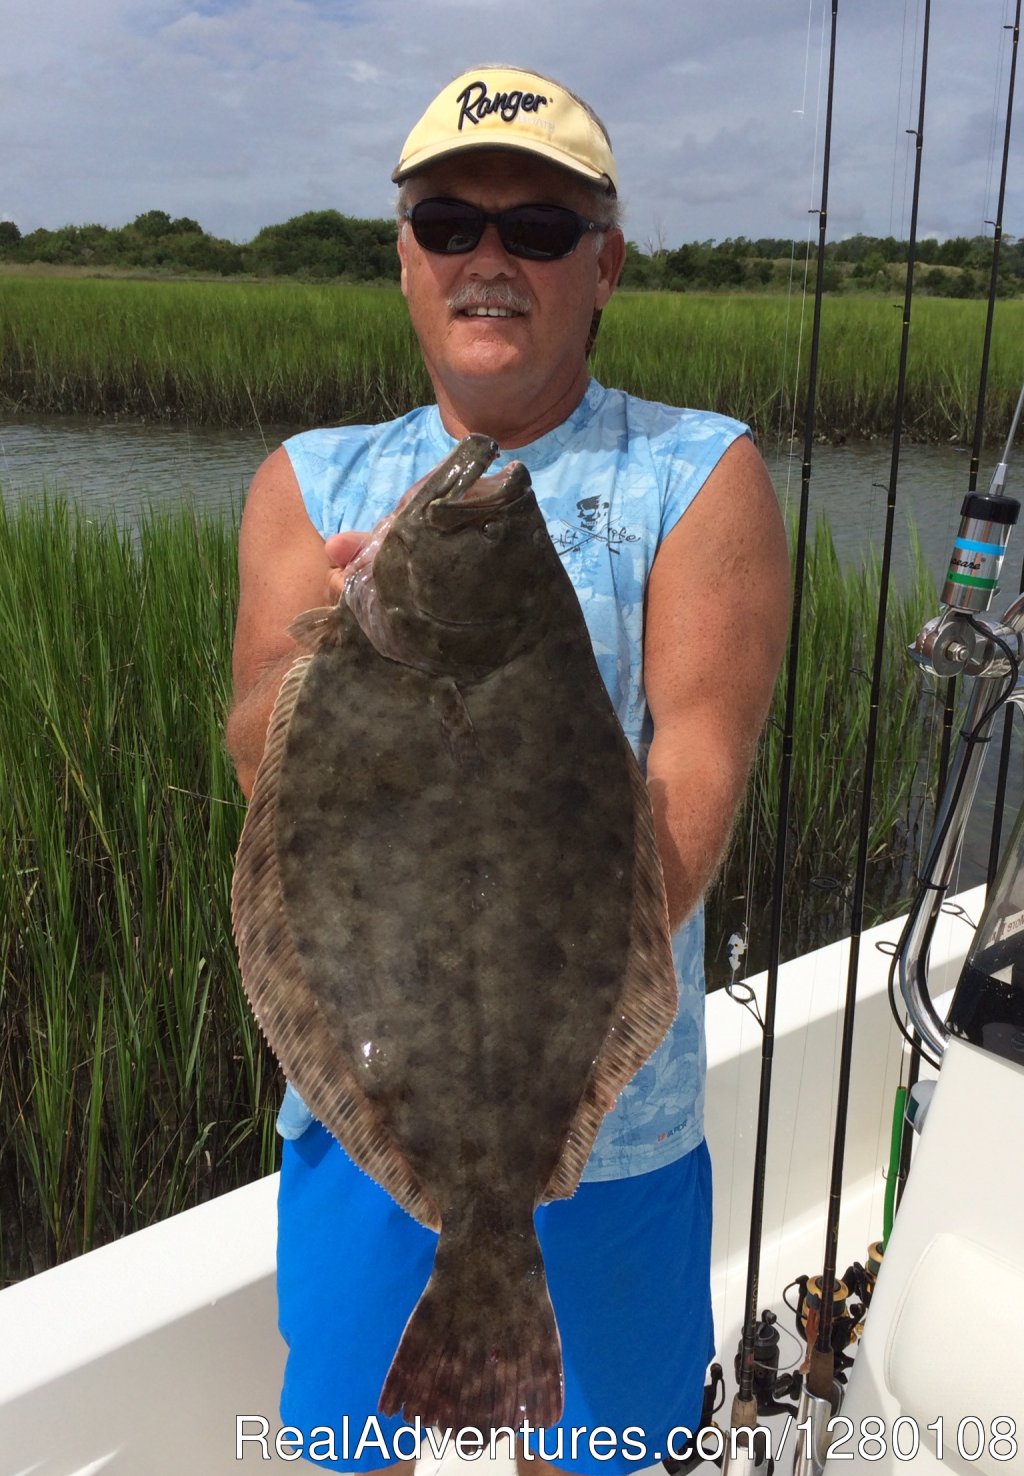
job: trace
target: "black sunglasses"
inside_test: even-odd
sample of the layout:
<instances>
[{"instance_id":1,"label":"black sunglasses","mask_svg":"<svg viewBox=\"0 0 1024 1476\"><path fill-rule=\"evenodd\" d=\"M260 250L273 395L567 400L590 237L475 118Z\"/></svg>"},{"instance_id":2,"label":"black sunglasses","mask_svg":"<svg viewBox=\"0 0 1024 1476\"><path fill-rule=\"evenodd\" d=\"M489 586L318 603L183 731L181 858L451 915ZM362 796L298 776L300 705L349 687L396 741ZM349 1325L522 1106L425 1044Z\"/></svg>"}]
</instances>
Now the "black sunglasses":
<instances>
[{"instance_id":1,"label":"black sunglasses","mask_svg":"<svg viewBox=\"0 0 1024 1476\"><path fill-rule=\"evenodd\" d=\"M477 248L487 224L496 224L503 249L510 255L533 260L557 260L571 254L584 234L609 228L565 207L545 204L523 204L492 213L459 199L430 198L419 202L406 212L415 240L426 251L439 254L463 254Z\"/></svg>"}]
</instances>

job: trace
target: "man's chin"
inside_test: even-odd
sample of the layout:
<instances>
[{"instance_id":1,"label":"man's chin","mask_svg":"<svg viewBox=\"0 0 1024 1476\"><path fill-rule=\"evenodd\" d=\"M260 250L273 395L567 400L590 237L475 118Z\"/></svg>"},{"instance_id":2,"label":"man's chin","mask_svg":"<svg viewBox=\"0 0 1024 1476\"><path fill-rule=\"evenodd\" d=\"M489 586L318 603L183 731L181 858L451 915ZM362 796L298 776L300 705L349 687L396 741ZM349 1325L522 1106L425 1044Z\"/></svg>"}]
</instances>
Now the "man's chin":
<instances>
[{"instance_id":1,"label":"man's chin","mask_svg":"<svg viewBox=\"0 0 1024 1476\"><path fill-rule=\"evenodd\" d=\"M482 338L466 346L464 351L453 357L452 366L457 376L464 381L484 381L498 377L513 376L528 365L529 359L522 345L494 335L488 338Z\"/></svg>"}]
</instances>

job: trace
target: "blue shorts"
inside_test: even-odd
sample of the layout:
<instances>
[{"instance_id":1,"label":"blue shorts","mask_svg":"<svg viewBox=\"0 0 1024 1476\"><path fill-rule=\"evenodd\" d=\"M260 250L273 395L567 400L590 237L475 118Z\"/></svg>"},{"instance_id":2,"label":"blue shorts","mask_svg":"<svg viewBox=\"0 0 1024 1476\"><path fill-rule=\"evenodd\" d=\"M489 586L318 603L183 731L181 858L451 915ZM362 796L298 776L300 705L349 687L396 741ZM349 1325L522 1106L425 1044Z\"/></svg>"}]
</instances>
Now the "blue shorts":
<instances>
[{"instance_id":1,"label":"blue shorts","mask_svg":"<svg viewBox=\"0 0 1024 1476\"><path fill-rule=\"evenodd\" d=\"M698 1426L706 1368L714 1353L710 1287L711 1171L706 1144L661 1169L626 1179L582 1184L573 1197L539 1207L535 1219L562 1344L566 1402L561 1426L545 1432L539 1453L564 1470L618 1475L656 1463L673 1428ZM282 1421L305 1435L305 1457L330 1470L369 1471L392 1463L391 1438L405 1420L378 1414L378 1397L406 1322L430 1275L437 1237L406 1214L350 1160L318 1123L284 1147L279 1200L278 1259L279 1322L289 1350L281 1403ZM358 1436L373 1417L387 1448L373 1437L357 1458ZM615 1431L615 1441L601 1435L597 1462L586 1444L595 1426ZM331 1442L311 1434L317 1428L336 1432L336 1459L326 1458ZM572 1456L572 1427L584 1431Z\"/></svg>"}]
</instances>

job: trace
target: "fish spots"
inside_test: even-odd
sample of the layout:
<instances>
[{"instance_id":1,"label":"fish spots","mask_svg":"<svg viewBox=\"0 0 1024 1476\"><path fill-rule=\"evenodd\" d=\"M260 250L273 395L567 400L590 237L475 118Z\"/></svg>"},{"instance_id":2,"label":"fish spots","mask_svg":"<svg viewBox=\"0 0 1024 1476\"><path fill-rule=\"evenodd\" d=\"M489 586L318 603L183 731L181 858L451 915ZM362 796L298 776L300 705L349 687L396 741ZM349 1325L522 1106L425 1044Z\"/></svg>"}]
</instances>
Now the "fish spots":
<instances>
[{"instance_id":1,"label":"fish spots","mask_svg":"<svg viewBox=\"0 0 1024 1476\"><path fill-rule=\"evenodd\" d=\"M576 776L564 776L549 786L548 791L552 808L555 814L567 817L576 812L581 810L589 803L591 796L591 786Z\"/></svg>"},{"instance_id":2,"label":"fish spots","mask_svg":"<svg viewBox=\"0 0 1024 1476\"><path fill-rule=\"evenodd\" d=\"M503 1155L506 1171L512 1178L527 1177L534 1171L534 1161L536 1156L530 1145L523 1142L510 1141L503 1144Z\"/></svg>"},{"instance_id":3,"label":"fish spots","mask_svg":"<svg viewBox=\"0 0 1024 1476\"><path fill-rule=\"evenodd\" d=\"M514 759L523 746L523 733L519 726L510 721L494 723L487 735L487 752L491 759L508 761Z\"/></svg>"},{"instance_id":4,"label":"fish spots","mask_svg":"<svg viewBox=\"0 0 1024 1476\"><path fill-rule=\"evenodd\" d=\"M314 855L315 837L309 829L295 827L291 829L281 844L281 849L285 855L295 862L302 864L310 862Z\"/></svg>"},{"instance_id":5,"label":"fish spots","mask_svg":"<svg viewBox=\"0 0 1024 1476\"><path fill-rule=\"evenodd\" d=\"M535 973L542 976L555 976L566 968L568 961L566 950L556 938L540 936L530 939L529 962L530 966Z\"/></svg>"},{"instance_id":6,"label":"fish spots","mask_svg":"<svg viewBox=\"0 0 1024 1476\"><path fill-rule=\"evenodd\" d=\"M478 1139L464 1135L458 1145L458 1156L461 1166L465 1169L472 1169L478 1166L485 1158L486 1148Z\"/></svg>"},{"instance_id":7,"label":"fish spots","mask_svg":"<svg viewBox=\"0 0 1024 1476\"><path fill-rule=\"evenodd\" d=\"M432 1061L432 1053L421 1046L411 1045L406 1054L406 1062L409 1072L420 1073L430 1068Z\"/></svg>"}]
</instances>

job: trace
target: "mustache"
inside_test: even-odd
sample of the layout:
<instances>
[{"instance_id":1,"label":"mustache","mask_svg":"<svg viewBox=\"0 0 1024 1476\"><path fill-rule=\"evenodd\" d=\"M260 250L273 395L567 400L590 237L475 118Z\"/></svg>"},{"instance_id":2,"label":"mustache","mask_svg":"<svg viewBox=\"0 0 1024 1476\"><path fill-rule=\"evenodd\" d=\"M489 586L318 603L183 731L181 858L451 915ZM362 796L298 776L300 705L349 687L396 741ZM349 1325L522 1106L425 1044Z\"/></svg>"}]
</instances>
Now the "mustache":
<instances>
[{"instance_id":1,"label":"mustache","mask_svg":"<svg viewBox=\"0 0 1024 1476\"><path fill-rule=\"evenodd\" d=\"M468 282L455 289L448 300L449 311L456 313L472 308L500 308L523 314L530 312L532 304L528 296L508 282L496 282L488 284Z\"/></svg>"}]
</instances>

